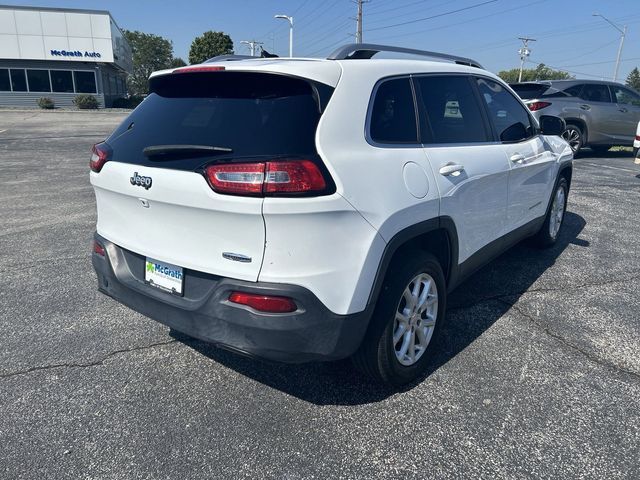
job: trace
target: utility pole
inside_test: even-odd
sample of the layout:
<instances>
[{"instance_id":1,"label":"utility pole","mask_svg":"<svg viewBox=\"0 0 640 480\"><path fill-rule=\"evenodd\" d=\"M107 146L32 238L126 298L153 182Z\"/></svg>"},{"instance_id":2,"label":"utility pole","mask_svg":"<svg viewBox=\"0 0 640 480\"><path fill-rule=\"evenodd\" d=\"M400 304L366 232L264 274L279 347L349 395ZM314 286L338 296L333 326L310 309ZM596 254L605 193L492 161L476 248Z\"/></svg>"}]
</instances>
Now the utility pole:
<instances>
[{"instance_id":1,"label":"utility pole","mask_svg":"<svg viewBox=\"0 0 640 480\"><path fill-rule=\"evenodd\" d=\"M536 39L525 37L517 37L523 42L523 46L518 51L521 59L519 72L518 83L522 82L522 76L524 64L525 60L531 55L531 51L528 47L528 43L536 40Z\"/></svg>"},{"instance_id":2,"label":"utility pole","mask_svg":"<svg viewBox=\"0 0 640 480\"><path fill-rule=\"evenodd\" d=\"M356 20L357 24L356 31L356 43L363 43L362 29L363 23L363 4L371 0L355 0L355 3L357 3L358 10Z\"/></svg>"},{"instance_id":3,"label":"utility pole","mask_svg":"<svg viewBox=\"0 0 640 480\"><path fill-rule=\"evenodd\" d=\"M248 45L250 49L250 54L252 57L255 56L256 46L262 46L264 42L260 42L253 40L248 41L244 40L239 43Z\"/></svg>"},{"instance_id":4,"label":"utility pole","mask_svg":"<svg viewBox=\"0 0 640 480\"><path fill-rule=\"evenodd\" d=\"M597 16L603 19L621 33L621 37L619 47L617 53L615 66L614 68L613 81L616 82L617 78L622 51L627 30L626 24L622 29L617 25L602 15L598 13L594 13L593 16Z\"/></svg>"}]
</instances>

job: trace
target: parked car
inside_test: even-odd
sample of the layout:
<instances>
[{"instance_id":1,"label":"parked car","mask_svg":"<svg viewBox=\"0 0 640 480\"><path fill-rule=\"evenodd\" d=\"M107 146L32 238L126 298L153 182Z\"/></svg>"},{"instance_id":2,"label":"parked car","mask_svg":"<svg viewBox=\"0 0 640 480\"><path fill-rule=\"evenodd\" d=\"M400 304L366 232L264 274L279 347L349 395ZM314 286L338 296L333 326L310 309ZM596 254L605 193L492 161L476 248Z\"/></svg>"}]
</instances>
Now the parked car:
<instances>
[{"instance_id":1,"label":"parked car","mask_svg":"<svg viewBox=\"0 0 640 480\"><path fill-rule=\"evenodd\" d=\"M637 157L637 155L640 149L640 123L639 121L636 130L636 132L633 144L633 149L634 157Z\"/></svg>"},{"instance_id":2,"label":"parked car","mask_svg":"<svg viewBox=\"0 0 640 480\"><path fill-rule=\"evenodd\" d=\"M448 293L480 267L521 240L531 236L540 246L552 246L559 237L572 178L572 151L562 138L563 120L543 115L539 122L504 82L467 58L367 44L349 44L326 59L222 59L152 74L149 95L92 154L90 178L97 201L97 227L92 258L100 291L171 328L231 350L289 363L353 357L356 365L376 380L396 385L414 380L426 371L436 335L442 330ZM371 58L380 51L416 53L434 61Z\"/></svg>"},{"instance_id":3,"label":"parked car","mask_svg":"<svg viewBox=\"0 0 640 480\"><path fill-rule=\"evenodd\" d=\"M613 145L631 146L634 141L634 137L640 117L640 94L622 84L611 82L587 80L559 80L555 81L541 81L512 84L511 86L525 102L537 119L541 115L554 115L563 118L567 125L563 136L569 143L575 153L582 147L588 147L597 152L605 152Z\"/></svg>"}]
</instances>

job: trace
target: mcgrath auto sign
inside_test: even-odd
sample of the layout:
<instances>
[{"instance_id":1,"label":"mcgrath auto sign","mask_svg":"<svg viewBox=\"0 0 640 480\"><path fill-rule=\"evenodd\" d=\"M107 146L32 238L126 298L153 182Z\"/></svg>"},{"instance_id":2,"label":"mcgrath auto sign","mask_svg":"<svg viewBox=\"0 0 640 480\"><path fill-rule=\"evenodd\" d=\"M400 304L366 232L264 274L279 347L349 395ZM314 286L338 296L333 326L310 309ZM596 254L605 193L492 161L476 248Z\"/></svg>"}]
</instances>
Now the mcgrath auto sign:
<instances>
[{"instance_id":1,"label":"mcgrath auto sign","mask_svg":"<svg viewBox=\"0 0 640 480\"><path fill-rule=\"evenodd\" d=\"M62 57L72 57L95 58L101 58L101 54L97 52L93 52L85 51L84 52L76 50L75 51L59 50L50 50L50 54L53 56Z\"/></svg>"}]
</instances>

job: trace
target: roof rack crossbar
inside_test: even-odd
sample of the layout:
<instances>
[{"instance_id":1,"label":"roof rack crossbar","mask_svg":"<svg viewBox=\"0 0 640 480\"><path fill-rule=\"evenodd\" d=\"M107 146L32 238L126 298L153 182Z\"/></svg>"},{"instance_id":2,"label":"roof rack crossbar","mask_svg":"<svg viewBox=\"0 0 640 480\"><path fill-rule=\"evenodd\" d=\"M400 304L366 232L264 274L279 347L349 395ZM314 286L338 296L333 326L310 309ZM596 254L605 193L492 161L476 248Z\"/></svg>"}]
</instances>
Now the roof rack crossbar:
<instances>
[{"instance_id":1,"label":"roof rack crossbar","mask_svg":"<svg viewBox=\"0 0 640 480\"><path fill-rule=\"evenodd\" d=\"M213 57L202 63L209 63L229 61L237 61L242 60L255 59L259 57L253 57L249 55L242 55L228 54L226 55L221 55Z\"/></svg>"},{"instance_id":2,"label":"roof rack crossbar","mask_svg":"<svg viewBox=\"0 0 640 480\"><path fill-rule=\"evenodd\" d=\"M389 52L402 53L423 56L435 59L447 60L458 64L482 68L481 64L473 59L446 54L435 52L401 47L363 43L359 44L352 43L340 47L328 56L327 59L334 60L359 59L370 59L375 55L381 52Z\"/></svg>"}]
</instances>

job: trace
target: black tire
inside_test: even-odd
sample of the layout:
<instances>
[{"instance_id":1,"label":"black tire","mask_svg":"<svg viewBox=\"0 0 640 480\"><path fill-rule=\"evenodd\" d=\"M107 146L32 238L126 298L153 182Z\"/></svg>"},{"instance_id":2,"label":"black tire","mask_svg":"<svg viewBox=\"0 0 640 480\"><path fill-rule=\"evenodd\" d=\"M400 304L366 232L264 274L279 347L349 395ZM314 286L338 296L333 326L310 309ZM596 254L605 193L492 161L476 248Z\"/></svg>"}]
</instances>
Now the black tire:
<instances>
[{"instance_id":1,"label":"black tire","mask_svg":"<svg viewBox=\"0 0 640 480\"><path fill-rule=\"evenodd\" d=\"M598 154L603 154L607 152L608 152L611 147L610 145L590 145L591 150L595 153Z\"/></svg>"},{"instance_id":2,"label":"black tire","mask_svg":"<svg viewBox=\"0 0 640 480\"><path fill-rule=\"evenodd\" d=\"M567 181L564 177L560 177L554 188L553 194L549 203L545 220L541 228L533 238L533 241L535 245L541 248L548 248L555 244L559 235L565 216L569 190ZM551 223L553 219L554 212L558 213L554 208L559 189L563 189L564 199L564 203L560 220L560 225L555 229L551 229ZM551 232L555 231L555 235Z\"/></svg>"},{"instance_id":3,"label":"black tire","mask_svg":"<svg viewBox=\"0 0 640 480\"><path fill-rule=\"evenodd\" d=\"M561 135L569 144L574 154L577 154L584 145L584 134L582 130L578 125L572 124L567 124L564 131Z\"/></svg>"},{"instance_id":4,"label":"black tire","mask_svg":"<svg viewBox=\"0 0 640 480\"><path fill-rule=\"evenodd\" d=\"M381 290L375 310L360 348L352 358L354 365L364 373L376 381L392 386L398 387L419 378L426 372L435 343L444 322L446 306L446 286L443 271L437 259L431 254L420 251L413 251L391 265ZM412 284L412 280L422 274L426 274L434 281L437 295L437 306L430 307L435 313L435 324L423 352L417 355L415 363L408 366L402 364L397 355L393 340L396 313L400 308L409 309L403 294ZM425 285L421 283L420 293L424 292ZM420 325L421 313L417 322L416 330ZM425 322L421 328L429 330ZM420 340L416 331L415 339ZM399 338L404 340L404 334ZM415 331L411 329L411 336Z\"/></svg>"}]
</instances>

